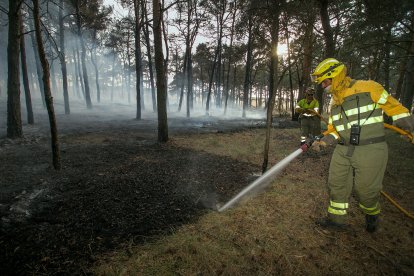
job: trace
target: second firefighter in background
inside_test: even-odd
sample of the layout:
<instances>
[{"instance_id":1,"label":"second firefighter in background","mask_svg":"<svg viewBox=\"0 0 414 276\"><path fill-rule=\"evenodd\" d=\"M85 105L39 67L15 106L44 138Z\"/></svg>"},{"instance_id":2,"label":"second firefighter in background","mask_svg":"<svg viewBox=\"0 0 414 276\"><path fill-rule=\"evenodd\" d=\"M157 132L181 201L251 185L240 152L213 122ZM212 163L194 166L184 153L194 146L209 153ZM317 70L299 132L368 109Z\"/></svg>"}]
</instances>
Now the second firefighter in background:
<instances>
[{"instance_id":1,"label":"second firefighter in background","mask_svg":"<svg viewBox=\"0 0 414 276\"><path fill-rule=\"evenodd\" d=\"M302 146L310 135L313 137L319 135L320 127L319 128L320 121L317 115L319 108L319 103L314 97L314 89L309 88L305 93L305 98L301 99L296 105L295 112L299 114L299 117L301 129L301 136L300 141Z\"/></svg>"}]
</instances>

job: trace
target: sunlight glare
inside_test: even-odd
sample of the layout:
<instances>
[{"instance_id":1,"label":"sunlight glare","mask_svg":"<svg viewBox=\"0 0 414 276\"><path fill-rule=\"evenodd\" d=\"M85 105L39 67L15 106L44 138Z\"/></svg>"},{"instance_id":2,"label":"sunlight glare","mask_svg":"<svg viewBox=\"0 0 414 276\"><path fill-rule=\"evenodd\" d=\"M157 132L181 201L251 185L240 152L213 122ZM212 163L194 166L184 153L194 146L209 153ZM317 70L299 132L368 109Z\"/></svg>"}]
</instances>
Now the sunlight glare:
<instances>
[{"instance_id":1,"label":"sunlight glare","mask_svg":"<svg viewBox=\"0 0 414 276\"><path fill-rule=\"evenodd\" d=\"M287 55L288 51L287 44L278 44L277 51L278 56L283 56Z\"/></svg>"}]
</instances>

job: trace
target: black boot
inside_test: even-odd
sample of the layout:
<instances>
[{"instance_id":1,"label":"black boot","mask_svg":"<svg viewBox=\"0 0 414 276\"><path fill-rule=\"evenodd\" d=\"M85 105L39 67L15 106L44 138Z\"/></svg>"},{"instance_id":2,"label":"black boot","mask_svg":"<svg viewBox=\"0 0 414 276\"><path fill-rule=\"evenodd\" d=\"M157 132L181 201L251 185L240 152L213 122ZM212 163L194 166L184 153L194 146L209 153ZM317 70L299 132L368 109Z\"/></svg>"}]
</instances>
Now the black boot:
<instances>
[{"instance_id":1,"label":"black boot","mask_svg":"<svg viewBox=\"0 0 414 276\"><path fill-rule=\"evenodd\" d=\"M377 230L378 222L378 215L366 215L366 230L371 233L375 232Z\"/></svg>"},{"instance_id":2,"label":"black boot","mask_svg":"<svg viewBox=\"0 0 414 276\"><path fill-rule=\"evenodd\" d=\"M335 230L342 231L348 230L348 226L347 224L337 223L331 220L327 217L323 218L320 218L315 221L316 225L320 226L323 228Z\"/></svg>"}]
</instances>

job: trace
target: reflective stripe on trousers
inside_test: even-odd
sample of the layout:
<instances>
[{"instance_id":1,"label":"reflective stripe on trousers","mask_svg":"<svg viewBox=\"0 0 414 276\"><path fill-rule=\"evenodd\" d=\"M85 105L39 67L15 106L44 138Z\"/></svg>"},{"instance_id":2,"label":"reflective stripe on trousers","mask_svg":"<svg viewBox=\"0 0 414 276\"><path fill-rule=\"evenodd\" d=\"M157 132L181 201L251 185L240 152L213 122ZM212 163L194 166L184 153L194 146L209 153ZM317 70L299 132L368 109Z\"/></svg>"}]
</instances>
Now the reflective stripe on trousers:
<instances>
[{"instance_id":1,"label":"reflective stripe on trousers","mask_svg":"<svg viewBox=\"0 0 414 276\"><path fill-rule=\"evenodd\" d=\"M356 146L352 157L345 156L348 150L348 146L337 145L333 154L329 170L328 186L329 190L331 203L328 208L329 217L334 221L338 223L345 223L347 215L346 208L338 204L342 204L349 201L353 188L363 213L372 215L380 213L380 206L379 202L380 192L382 188L382 182L388 158L388 147L386 142L360 146Z\"/></svg>"}]
</instances>

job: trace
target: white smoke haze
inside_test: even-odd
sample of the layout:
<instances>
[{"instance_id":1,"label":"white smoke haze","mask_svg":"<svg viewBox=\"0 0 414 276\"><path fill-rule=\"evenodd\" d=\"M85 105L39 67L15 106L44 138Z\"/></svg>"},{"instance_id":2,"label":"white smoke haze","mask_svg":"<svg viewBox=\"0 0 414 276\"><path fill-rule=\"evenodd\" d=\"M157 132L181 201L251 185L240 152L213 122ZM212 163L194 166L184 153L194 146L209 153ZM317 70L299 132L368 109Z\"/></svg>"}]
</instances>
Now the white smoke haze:
<instances>
[{"instance_id":1,"label":"white smoke haze","mask_svg":"<svg viewBox=\"0 0 414 276\"><path fill-rule=\"evenodd\" d=\"M73 18L69 17L65 20L65 51L67 71L70 114L65 116L65 106L63 96L63 81L58 49L59 45L57 21L59 9L57 5L50 5L43 18L47 26L55 26L49 30L53 40L49 37L44 37L51 72L50 79L54 106L59 131L67 131L99 122L117 121L133 121L137 116L135 59L133 45L133 34L132 29L126 28L121 33L128 36L131 48L125 49L124 43L125 37L119 37L114 40L122 45L116 45L112 48L106 46L110 35L115 33L109 25L107 30L98 33L98 38L94 40L91 30L83 28L82 34L85 41L86 51L86 66L92 108L88 109L86 105L84 83L82 79L81 52L80 38L76 34ZM180 89L180 77L174 78L173 66L170 59L168 81L168 125L173 128L180 118L183 122L194 121L192 126L215 120L242 120L242 104L240 99L229 100L227 109L224 115L224 90L223 86L212 88L208 116L206 112L206 105L207 85L205 80L202 88L199 79L194 78L193 97L193 105L190 111L190 118L187 118L186 93L185 88L180 112L178 113ZM48 126L47 111L42 101L39 74L36 65L35 53L36 49L31 36L32 19L28 13L24 12L24 27L26 32L25 39L30 90L33 107L35 126ZM7 128L7 24L1 24L0 31L2 38L0 42L0 122L0 137L5 137ZM152 127L157 127L157 111L153 109L153 96L151 90L147 52L144 42L141 47L143 66L143 73L141 97L141 112L142 124L151 121ZM246 111L246 116L243 120L256 119L264 119L266 114L262 98L262 106L252 107ZM24 135L27 122L26 103L22 79L20 83L22 120ZM100 94L98 100L98 87L92 57L95 47L97 58L96 62L99 74L98 79ZM252 86L253 106L255 102L254 97L258 98L258 91ZM238 82L232 89L240 91L243 84ZM111 26L116 24L120 14L112 18ZM72 11L66 6L63 16L69 15ZM7 22L7 18L3 14L0 18L2 22ZM141 122L134 120L137 125ZM154 67L154 78L156 73Z\"/></svg>"},{"instance_id":2,"label":"white smoke haze","mask_svg":"<svg viewBox=\"0 0 414 276\"><path fill-rule=\"evenodd\" d=\"M93 102L93 109L88 109L83 99L71 94L70 101L71 114L65 115L63 95L61 93L53 95L53 99L59 132L67 133L73 131L90 131L105 123L117 121L132 124L140 124L147 125L155 130L157 127L157 112L152 112L152 104L148 104L150 108L142 110L142 120L135 120L136 114L136 101L134 96L133 102L129 103L127 95L123 94L118 90L119 97L114 97L112 101L109 94L103 92L100 103ZM178 105L173 97L169 97L169 101L174 103L169 104L167 113L169 127L179 126L198 127L202 127L212 121L241 119L242 113L242 108L228 108L225 116L222 108L217 108L213 105L210 109L209 116L206 116L205 105L195 103L189 119L186 115L186 107L184 102L180 113L178 110ZM38 94L33 93L32 97L32 101L34 117L35 122L34 127L40 127L47 134L49 130L47 110L43 107L42 100ZM6 136L7 124L7 96L3 93L0 97L0 137ZM264 109L247 110L245 120L254 119L252 120L264 119L266 115ZM23 92L21 95L21 111L23 127L25 133L26 127L33 128L27 125L27 113L25 103L25 96ZM151 103L151 97L148 93L144 96L147 103ZM89 126L89 130L85 129Z\"/></svg>"}]
</instances>

